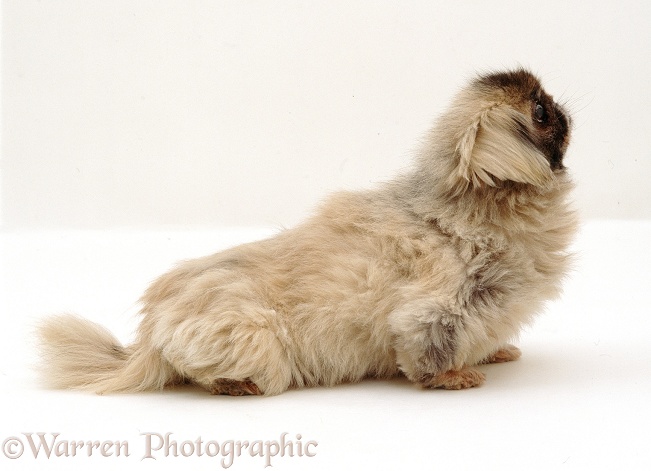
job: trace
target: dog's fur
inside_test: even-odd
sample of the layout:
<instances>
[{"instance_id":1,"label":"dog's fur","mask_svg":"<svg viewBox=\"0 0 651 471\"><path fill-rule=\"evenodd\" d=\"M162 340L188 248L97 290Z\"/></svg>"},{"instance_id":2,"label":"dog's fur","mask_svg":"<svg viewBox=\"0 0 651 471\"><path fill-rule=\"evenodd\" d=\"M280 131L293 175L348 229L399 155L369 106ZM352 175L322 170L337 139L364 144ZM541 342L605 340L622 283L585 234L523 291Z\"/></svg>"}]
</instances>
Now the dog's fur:
<instances>
[{"instance_id":1,"label":"dog's fur","mask_svg":"<svg viewBox=\"0 0 651 471\"><path fill-rule=\"evenodd\" d=\"M473 365L517 359L520 350L508 344L539 310L545 301L556 296L569 263L566 252L577 222L566 201L572 186L562 161L569 140L570 116L544 92L537 78L525 69L480 76L463 89L429 135L412 171L371 191L336 193L306 223L270 238L183 263L154 282L142 298L144 316L135 343L124 348L102 327L74 316L48 318L39 329L44 355L44 377L54 387L86 389L102 393L159 389L167 385L191 381L216 394L278 394L290 388L361 380L367 376L388 377L401 373L422 387L457 389L480 385L485 377Z\"/></svg>"}]
</instances>

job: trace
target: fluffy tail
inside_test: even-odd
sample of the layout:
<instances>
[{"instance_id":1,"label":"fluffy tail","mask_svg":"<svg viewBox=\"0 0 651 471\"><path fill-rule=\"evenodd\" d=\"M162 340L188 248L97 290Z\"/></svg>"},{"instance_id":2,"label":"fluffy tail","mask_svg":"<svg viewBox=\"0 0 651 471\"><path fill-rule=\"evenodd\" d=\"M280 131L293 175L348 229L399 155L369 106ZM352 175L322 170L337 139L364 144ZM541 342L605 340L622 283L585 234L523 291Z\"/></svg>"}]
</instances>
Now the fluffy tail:
<instances>
[{"instance_id":1,"label":"fluffy tail","mask_svg":"<svg viewBox=\"0 0 651 471\"><path fill-rule=\"evenodd\" d=\"M178 375L171 366L153 348L137 344L124 348L107 329L97 324L72 315L62 315L46 319L38 328L42 357L41 368L42 376L48 386L59 389L76 389L93 391L97 393L126 392L162 389L167 384L178 381Z\"/></svg>"}]
</instances>

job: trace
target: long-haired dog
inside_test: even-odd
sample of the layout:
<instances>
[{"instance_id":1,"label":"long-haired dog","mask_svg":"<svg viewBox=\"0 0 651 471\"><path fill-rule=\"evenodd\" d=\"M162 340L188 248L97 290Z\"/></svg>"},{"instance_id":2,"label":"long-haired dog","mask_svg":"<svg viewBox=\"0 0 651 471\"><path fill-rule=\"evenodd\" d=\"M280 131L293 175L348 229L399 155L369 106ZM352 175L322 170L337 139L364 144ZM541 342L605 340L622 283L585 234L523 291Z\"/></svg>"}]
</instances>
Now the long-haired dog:
<instances>
[{"instance_id":1,"label":"long-haired dog","mask_svg":"<svg viewBox=\"0 0 651 471\"><path fill-rule=\"evenodd\" d=\"M474 365L518 359L520 351L509 343L550 298L557 296L569 262L566 250L576 229L576 217L567 205L572 183L562 162L570 137L570 117L543 89L538 79L525 69L481 75L459 93L428 136L412 170L370 191L336 193L305 223L266 240L239 246L204 258L184 262L154 282L142 297L142 320L134 343L123 348L105 328L72 315L49 318L40 326L45 378L52 387L92 390L101 393L153 390L184 382L196 383L214 394L278 394L288 389L404 374L411 381L425 388L461 389L480 385L485 377Z\"/></svg>"}]
</instances>

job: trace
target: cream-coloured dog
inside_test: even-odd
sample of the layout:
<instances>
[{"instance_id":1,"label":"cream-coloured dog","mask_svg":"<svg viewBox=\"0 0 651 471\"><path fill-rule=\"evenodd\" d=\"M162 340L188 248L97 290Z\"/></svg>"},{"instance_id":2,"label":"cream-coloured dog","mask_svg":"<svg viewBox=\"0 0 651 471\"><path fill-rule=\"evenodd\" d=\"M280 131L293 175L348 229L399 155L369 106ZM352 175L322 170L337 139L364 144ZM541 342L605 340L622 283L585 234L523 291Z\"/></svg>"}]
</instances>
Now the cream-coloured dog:
<instances>
[{"instance_id":1,"label":"cream-coloured dog","mask_svg":"<svg viewBox=\"0 0 651 471\"><path fill-rule=\"evenodd\" d=\"M239 246L214 255L183 263L154 282L142 297L142 320L135 343L124 348L102 327L71 315L46 319L39 331L43 346L44 376L51 386L91 390L102 393L159 389L174 383L195 382L214 394L278 394L290 388L355 381L371 376L388 377L401 373L421 387L457 389L481 385L485 376L473 366L482 363L515 360L520 350L508 344L541 308L545 301L556 296L569 263L566 251L577 224L567 200L572 185L562 161L570 136L570 117L542 88L537 77L522 69L478 77L462 90L430 134L411 171L371 191L339 193L328 199L311 219L270 239Z\"/></svg>"}]
</instances>

